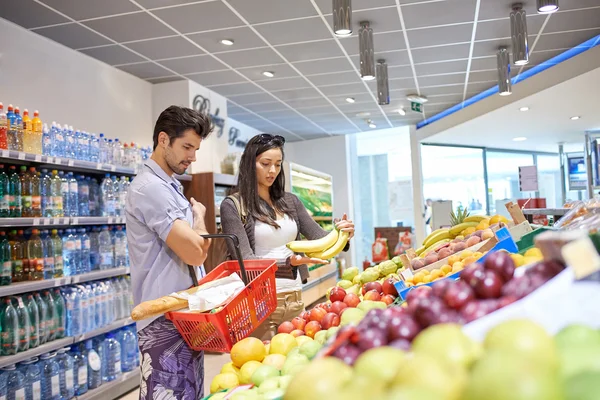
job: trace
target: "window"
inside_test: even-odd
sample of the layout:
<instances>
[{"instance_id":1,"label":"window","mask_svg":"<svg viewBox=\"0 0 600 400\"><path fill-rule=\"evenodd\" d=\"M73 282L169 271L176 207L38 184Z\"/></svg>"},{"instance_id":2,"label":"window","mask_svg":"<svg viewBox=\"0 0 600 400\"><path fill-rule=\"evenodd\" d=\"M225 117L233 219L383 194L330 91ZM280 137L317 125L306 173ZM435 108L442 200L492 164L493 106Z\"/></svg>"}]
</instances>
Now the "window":
<instances>
[{"instance_id":1,"label":"window","mask_svg":"<svg viewBox=\"0 0 600 400\"><path fill-rule=\"evenodd\" d=\"M518 199L536 197L536 192L521 192L519 186L519 166L534 166L534 158L532 154L511 152L491 151L487 151L486 155L488 182L488 195L490 202L490 215L500 214L510 218L510 215L506 209L505 204L510 201L514 202Z\"/></svg>"}]
</instances>

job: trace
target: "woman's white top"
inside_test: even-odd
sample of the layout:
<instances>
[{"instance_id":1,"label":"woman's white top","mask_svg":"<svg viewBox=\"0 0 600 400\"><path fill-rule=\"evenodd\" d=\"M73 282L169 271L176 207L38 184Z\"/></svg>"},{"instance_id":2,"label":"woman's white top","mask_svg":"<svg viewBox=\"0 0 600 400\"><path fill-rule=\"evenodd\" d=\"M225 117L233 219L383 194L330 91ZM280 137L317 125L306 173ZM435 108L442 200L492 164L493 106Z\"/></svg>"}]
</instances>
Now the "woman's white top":
<instances>
[{"instance_id":1,"label":"woman's white top","mask_svg":"<svg viewBox=\"0 0 600 400\"><path fill-rule=\"evenodd\" d=\"M283 218L276 221L280 228L278 229L272 226L259 221L255 221L255 254L258 258L271 259L275 259L281 262L294 254L286 245L288 242L296 240L298 229L295 221L286 214ZM287 279L276 279L276 289L278 293L297 291L302 289L302 283L299 273L295 280Z\"/></svg>"}]
</instances>

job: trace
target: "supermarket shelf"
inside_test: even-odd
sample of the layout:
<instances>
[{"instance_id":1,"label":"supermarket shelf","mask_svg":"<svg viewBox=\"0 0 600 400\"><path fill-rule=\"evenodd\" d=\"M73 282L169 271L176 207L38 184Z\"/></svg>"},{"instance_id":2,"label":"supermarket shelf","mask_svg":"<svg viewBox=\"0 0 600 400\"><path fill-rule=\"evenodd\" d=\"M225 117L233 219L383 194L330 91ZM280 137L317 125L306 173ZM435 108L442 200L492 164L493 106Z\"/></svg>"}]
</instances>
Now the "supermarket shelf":
<instances>
[{"instance_id":1,"label":"supermarket shelf","mask_svg":"<svg viewBox=\"0 0 600 400\"><path fill-rule=\"evenodd\" d=\"M50 352L54 351L73 344L73 337L67 337L62 339L51 341L53 342L46 343L36 348L32 349L10 356L0 356L0 367L4 367L8 365L15 364L22 361Z\"/></svg>"},{"instance_id":2,"label":"supermarket shelf","mask_svg":"<svg viewBox=\"0 0 600 400\"><path fill-rule=\"evenodd\" d=\"M62 286L97 280L104 279L130 274L130 268L126 267L127 268L116 268L99 271L95 271L90 273L45 280L14 283L7 286L0 286L0 297L8 296L42 290Z\"/></svg>"},{"instance_id":3,"label":"supermarket shelf","mask_svg":"<svg viewBox=\"0 0 600 400\"><path fill-rule=\"evenodd\" d=\"M125 217L75 217L71 218L67 217L59 217L57 218L0 218L0 227L52 227L76 225L112 225L125 224Z\"/></svg>"},{"instance_id":4,"label":"supermarket shelf","mask_svg":"<svg viewBox=\"0 0 600 400\"><path fill-rule=\"evenodd\" d=\"M89 332L74 338L72 338L73 343L81 342L89 339L121 328L136 323L130 318L126 318L124 319L118 320L106 326Z\"/></svg>"},{"instance_id":5,"label":"supermarket shelf","mask_svg":"<svg viewBox=\"0 0 600 400\"><path fill-rule=\"evenodd\" d=\"M54 351L103 334L132 324L135 322L130 318L124 318L102 328L98 329L77 337L66 337L62 339L52 341L44 344L36 348L10 356L0 356L0 368L9 365L17 363L39 355Z\"/></svg>"},{"instance_id":6,"label":"supermarket shelf","mask_svg":"<svg viewBox=\"0 0 600 400\"><path fill-rule=\"evenodd\" d=\"M233 175L215 173L214 176L214 182L216 185L231 186L236 186L237 184L237 177Z\"/></svg>"},{"instance_id":7,"label":"supermarket shelf","mask_svg":"<svg viewBox=\"0 0 600 400\"><path fill-rule=\"evenodd\" d=\"M76 397L77 400L95 400L116 399L131 391L139 385L140 381L140 372L138 367L132 371L123 374L122 377L111 382L105 383L97 389L90 390L86 394Z\"/></svg>"},{"instance_id":8,"label":"supermarket shelf","mask_svg":"<svg viewBox=\"0 0 600 400\"><path fill-rule=\"evenodd\" d=\"M61 278L51 279L45 280L14 283L10 285L6 286L0 286L0 297L2 297L42 290L61 286L71 284L71 277L63 277Z\"/></svg>"},{"instance_id":9,"label":"supermarket shelf","mask_svg":"<svg viewBox=\"0 0 600 400\"><path fill-rule=\"evenodd\" d=\"M130 168L118 167L113 165L97 163L87 161L67 159L33 154L9 150L0 150L0 158L4 160L13 161L17 163L23 163L25 162L38 164L42 166L66 168L70 170L75 170L83 172L100 173L111 172L126 175L135 175L134 169Z\"/></svg>"},{"instance_id":10,"label":"supermarket shelf","mask_svg":"<svg viewBox=\"0 0 600 400\"><path fill-rule=\"evenodd\" d=\"M71 283L74 284L104 279L130 274L130 267L124 267L122 268L115 268L104 270L96 271L84 274L71 276Z\"/></svg>"},{"instance_id":11,"label":"supermarket shelf","mask_svg":"<svg viewBox=\"0 0 600 400\"><path fill-rule=\"evenodd\" d=\"M548 208L545 208L541 209L522 209L523 214L526 215L548 215L561 216L565 214L571 209L567 208L558 208L554 209Z\"/></svg>"}]
</instances>

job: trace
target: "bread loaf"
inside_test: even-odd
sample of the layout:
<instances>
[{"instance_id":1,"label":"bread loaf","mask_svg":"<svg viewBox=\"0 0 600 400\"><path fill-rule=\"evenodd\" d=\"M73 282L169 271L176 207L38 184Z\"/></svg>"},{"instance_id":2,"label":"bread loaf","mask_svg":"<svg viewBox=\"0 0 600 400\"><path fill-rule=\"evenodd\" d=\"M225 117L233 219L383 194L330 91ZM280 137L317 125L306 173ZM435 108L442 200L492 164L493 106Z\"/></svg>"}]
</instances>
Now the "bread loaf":
<instances>
[{"instance_id":1,"label":"bread loaf","mask_svg":"<svg viewBox=\"0 0 600 400\"><path fill-rule=\"evenodd\" d=\"M134 321L139 321L144 319L151 318L162 315L167 312L180 310L188 307L188 301L186 300L171 296L164 296L158 299L146 301L140 304L133 309L131 316ZM194 294L200 287L195 287L178 293L183 293Z\"/></svg>"}]
</instances>

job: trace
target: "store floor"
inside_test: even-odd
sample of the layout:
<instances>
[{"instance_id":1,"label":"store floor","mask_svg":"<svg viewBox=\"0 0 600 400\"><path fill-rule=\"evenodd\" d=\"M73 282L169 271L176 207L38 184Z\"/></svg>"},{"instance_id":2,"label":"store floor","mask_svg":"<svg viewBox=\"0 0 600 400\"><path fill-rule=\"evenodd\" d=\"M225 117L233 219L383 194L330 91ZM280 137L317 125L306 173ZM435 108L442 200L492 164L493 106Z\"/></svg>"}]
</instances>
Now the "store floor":
<instances>
[{"instance_id":1,"label":"store floor","mask_svg":"<svg viewBox=\"0 0 600 400\"><path fill-rule=\"evenodd\" d=\"M204 383L205 396L210 393L210 383L213 379L220 371L223 365L230 361L229 354L206 354L205 357L205 385ZM136 389L131 392L119 398L118 400L139 400L139 389Z\"/></svg>"}]
</instances>

